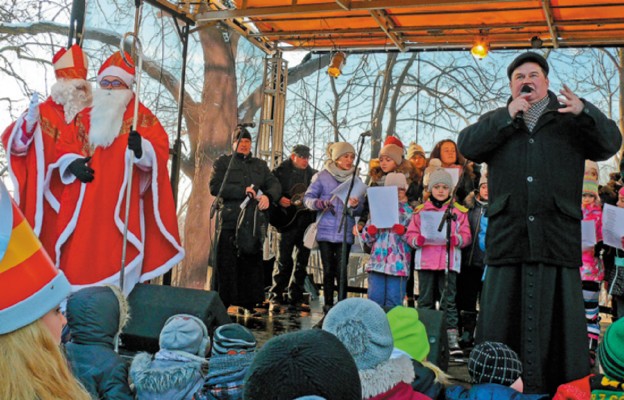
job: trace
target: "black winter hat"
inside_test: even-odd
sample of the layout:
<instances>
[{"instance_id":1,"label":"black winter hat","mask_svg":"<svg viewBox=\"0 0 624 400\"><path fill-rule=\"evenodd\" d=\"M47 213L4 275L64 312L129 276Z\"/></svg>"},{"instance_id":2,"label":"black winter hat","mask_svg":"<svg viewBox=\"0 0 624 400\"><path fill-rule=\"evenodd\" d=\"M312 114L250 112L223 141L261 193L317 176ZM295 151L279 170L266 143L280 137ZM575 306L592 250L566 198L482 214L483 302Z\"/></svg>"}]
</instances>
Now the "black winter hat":
<instances>
[{"instance_id":1,"label":"black winter hat","mask_svg":"<svg viewBox=\"0 0 624 400\"><path fill-rule=\"evenodd\" d=\"M339 339L329 332L317 329L312 329L289 333L274 337L267 342L257 354L245 377L244 400L290 400L305 396L319 396L326 399L357 400L362 399L361 383L354 359Z\"/></svg>"},{"instance_id":2,"label":"black winter hat","mask_svg":"<svg viewBox=\"0 0 624 400\"><path fill-rule=\"evenodd\" d=\"M525 52L516 57L507 68L507 74L510 81L514 70L520 66L528 62L533 62L539 65L543 70L545 75L548 76L549 70L549 66L545 58L539 54L534 52Z\"/></svg>"},{"instance_id":3,"label":"black winter hat","mask_svg":"<svg viewBox=\"0 0 624 400\"><path fill-rule=\"evenodd\" d=\"M237 131L236 132L235 140L246 139L252 140L252 137L249 131L244 127L239 127Z\"/></svg>"},{"instance_id":4,"label":"black winter hat","mask_svg":"<svg viewBox=\"0 0 624 400\"><path fill-rule=\"evenodd\" d=\"M476 345L470 354L468 362L468 370L473 383L477 384L490 383L494 383L509 386L515 382L522 374L522 364L516 352L505 344L498 342L491 342L487 341Z\"/></svg>"}]
</instances>

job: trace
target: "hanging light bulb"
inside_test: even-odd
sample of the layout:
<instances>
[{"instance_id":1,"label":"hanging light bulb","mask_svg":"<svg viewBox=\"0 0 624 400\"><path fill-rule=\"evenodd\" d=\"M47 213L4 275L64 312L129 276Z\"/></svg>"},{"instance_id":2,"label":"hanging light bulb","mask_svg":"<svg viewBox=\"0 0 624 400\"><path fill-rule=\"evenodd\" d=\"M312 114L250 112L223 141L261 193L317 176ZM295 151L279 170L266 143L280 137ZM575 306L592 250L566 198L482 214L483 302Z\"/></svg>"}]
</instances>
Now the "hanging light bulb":
<instances>
[{"instance_id":1,"label":"hanging light bulb","mask_svg":"<svg viewBox=\"0 0 624 400\"><path fill-rule=\"evenodd\" d=\"M489 44L485 38L484 36L480 36L475 42L472 48L471 49L471 53L473 57L480 60L484 58L488 55L489 49Z\"/></svg>"},{"instance_id":2,"label":"hanging light bulb","mask_svg":"<svg viewBox=\"0 0 624 400\"><path fill-rule=\"evenodd\" d=\"M335 53L334 54L331 59L329 67L327 72L331 77L336 78L341 75L342 71L341 70L345 63L346 56L345 53L340 51Z\"/></svg>"}]
</instances>

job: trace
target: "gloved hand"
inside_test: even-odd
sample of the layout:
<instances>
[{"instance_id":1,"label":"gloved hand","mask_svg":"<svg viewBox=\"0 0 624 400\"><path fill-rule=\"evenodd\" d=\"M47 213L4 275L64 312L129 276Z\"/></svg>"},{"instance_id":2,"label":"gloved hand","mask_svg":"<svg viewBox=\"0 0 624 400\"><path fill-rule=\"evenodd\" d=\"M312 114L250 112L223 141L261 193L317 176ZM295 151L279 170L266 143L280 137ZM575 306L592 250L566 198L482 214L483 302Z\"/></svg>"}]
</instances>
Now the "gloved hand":
<instances>
[{"instance_id":1,"label":"gloved hand","mask_svg":"<svg viewBox=\"0 0 624 400\"><path fill-rule=\"evenodd\" d=\"M459 237L456 235L451 235L450 240L450 245L453 247L458 247L460 242Z\"/></svg>"},{"instance_id":2,"label":"gloved hand","mask_svg":"<svg viewBox=\"0 0 624 400\"><path fill-rule=\"evenodd\" d=\"M77 159L70 163L67 169L80 181L84 183L88 183L94 180L94 170L87 165L91 158L91 157Z\"/></svg>"},{"instance_id":3,"label":"gloved hand","mask_svg":"<svg viewBox=\"0 0 624 400\"><path fill-rule=\"evenodd\" d=\"M416 243L414 244L419 247L421 247L424 245L426 240L424 236L420 235L419 235L412 241Z\"/></svg>"},{"instance_id":4,"label":"gloved hand","mask_svg":"<svg viewBox=\"0 0 624 400\"><path fill-rule=\"evenodd\" d=\"M142 154L142 145L141 147L142 140L141 135L136 131L131 129L130 133L128 137L128 148L133 151L135 156L137 159L141 158Z\"/></svg>"},{"instance_id":5,"label":"gloved hand","mask_svg":"<svg viewBox=\"0 0 624 400\"><path fill-rule=\"evenodd\" d=\"M367 231L370 236L373 236L377 235L378 231L378 229L374 224L373 226L372 224L368 226Z\"/></svg>"},{"instance_id":6,"label":"gloved hand","mask_svg":"<svg viewBox=\"0 0 624 400\"><path fill-rule=\"evenodd\" d=\"M316 199L314 205L317 210L323 210L331 208L332 206L331 202L328 200Z\"/></svg>"},{"instance_id":7,"label":"gloved hand","mask_svg":"<svg viewBox=\"0 0 624 400\"><path fill-rule=\"evenodd\" d=\"M27 114L25 118L26 124L26 135L30 138L34 132L33 129L35 124L39 118L39 102L38 93L34 92L31 98Z\"/></svg>"},{"instance_id":8,"label":"gloved hand","mask_svg":"<svg viewBox=\"0 0 624 400\"><path fill-rule=\"evenodd\" d=\"M405 234L406 230L405 226L397 223L398 224L394 224L392 228L392 232L398 235L402 235Z\"/></svg>"}]
</instances>

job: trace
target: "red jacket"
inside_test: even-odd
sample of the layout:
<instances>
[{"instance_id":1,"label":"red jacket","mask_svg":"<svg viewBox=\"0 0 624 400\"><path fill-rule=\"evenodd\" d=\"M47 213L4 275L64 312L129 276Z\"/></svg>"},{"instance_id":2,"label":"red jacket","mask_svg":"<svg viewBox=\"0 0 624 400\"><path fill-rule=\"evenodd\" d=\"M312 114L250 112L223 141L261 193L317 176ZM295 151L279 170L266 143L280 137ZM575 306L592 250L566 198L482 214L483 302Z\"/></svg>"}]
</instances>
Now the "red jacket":
<instances>
[{"instance_id":1,"label":"red jacket","mask_svg":"<svg viewBox=\"0 0 624 400\"><path fill-rule=\"evenodd\" d=\"M400 382L388 391L375 396L368 399L373 400L388 400L392 399L401 400L431 400L431 398L425 395L418 392L414 391L410 384L404 382Z\"/></svg>"}]
</instances>

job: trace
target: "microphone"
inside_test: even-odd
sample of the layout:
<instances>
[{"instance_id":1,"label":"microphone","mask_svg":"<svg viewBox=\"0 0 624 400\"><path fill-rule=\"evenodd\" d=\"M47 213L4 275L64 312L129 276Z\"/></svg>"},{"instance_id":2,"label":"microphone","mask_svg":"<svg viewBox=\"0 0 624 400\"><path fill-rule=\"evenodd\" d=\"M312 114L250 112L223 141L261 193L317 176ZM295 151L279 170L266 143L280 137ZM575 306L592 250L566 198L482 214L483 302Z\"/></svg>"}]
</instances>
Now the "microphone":
<instances>
[{"instance_id":1,"label":"microphone","mask_svg":"<svg viewBox=\"0 0 624 400\"><path fill-rule=\"evenodd\" d=\"M249 128L255 128L256 125L255 122L246 122L242 123L240 123L236 126L238 127L243 128L251 127Z\"/></svg>"},{"instance_id":2,"label":"microphone","mask_svg":"<svg viewBox=\"0 0 624 400\"><path fill-rule=\"evenodd\" d=\"M532 92L532 88L531 87L527 85L523 85L521 89L521 94L531 93ZM515 119L518 123L522 118L523 120L524 113L522 110L516 114Z\"/></svg>"},{"instance_id":3,"label":"microphone","mask_svg":"<svg viewBox=\"0 0 624 400\"><path fill-rule=\"evenodd\" d=\"M372 135L372 131L370 130L368 130L360 134L361 137L370 137Z\"/></svg>"}]
</instances>

